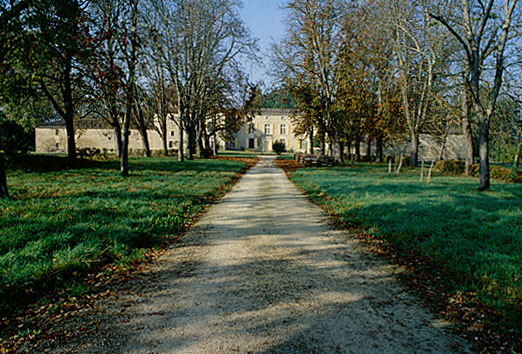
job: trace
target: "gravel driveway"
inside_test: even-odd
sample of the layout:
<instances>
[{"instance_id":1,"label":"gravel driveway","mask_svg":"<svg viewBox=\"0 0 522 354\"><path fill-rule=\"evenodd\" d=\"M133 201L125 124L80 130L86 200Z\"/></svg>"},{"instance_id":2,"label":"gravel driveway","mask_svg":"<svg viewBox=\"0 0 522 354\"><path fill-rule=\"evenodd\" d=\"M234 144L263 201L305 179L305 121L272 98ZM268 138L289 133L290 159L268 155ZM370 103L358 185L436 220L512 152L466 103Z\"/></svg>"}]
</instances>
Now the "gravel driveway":
<instances>
[{"instance_id":1,"label":"gravel driveway","mask_svg":"<svg viewBox=\"0 0 522 354\"><path fill-rule=\"evenodd\" d=\"M323 212L307 200L287 178L282 170L272 167L272 157L262 157L259 164L250 170L225 198L210 209L179 243L169 250L137 281L134 289L122 295L107 309L112 328L104 340L93 340L69 350L85 352L156 353L434 353L467 352L466 345L443 328L448 325L437 320L424 309L419 301L397 282L395 274L399 269L367 253L364 248L344 233L330 228Z\"/></svg>"}]
</instances>

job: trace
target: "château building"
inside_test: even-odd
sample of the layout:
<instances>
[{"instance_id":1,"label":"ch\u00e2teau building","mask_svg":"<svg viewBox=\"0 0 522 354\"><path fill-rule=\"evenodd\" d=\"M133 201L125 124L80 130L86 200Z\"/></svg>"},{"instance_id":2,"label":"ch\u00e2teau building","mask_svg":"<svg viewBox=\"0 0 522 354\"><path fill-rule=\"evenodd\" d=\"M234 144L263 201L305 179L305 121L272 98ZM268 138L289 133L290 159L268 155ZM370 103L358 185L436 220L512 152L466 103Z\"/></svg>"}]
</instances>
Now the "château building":
<instances>
[{"instance_id":1,"label":"ch\u00e2teau building","mask_svg":"<svg viewBox=\"0 0 522 354\"><path fill-rule=\"evenodd\" d=\"M283 109L263 109L248 123L242 126L229 142L218 139L217 143L220 149L257 151L258 152L271 152L273 143L277 141L285 144L286 150L292 152L308 152L309 139L305 136L295 136L293 124L291 118L292 111ZM113 130L106 123L98 121L81 120L76 129L76 143L78 149L98 149L109 154L114 153L116 144ZM62 120L42 125L36 128L35 135L35 145L37 153L67 153L67 140L65 124ZM419 159L426 161L437 160L440 153L440 145L433 136L426 134L420 134ZM462 135L455 133L448 135L443 153L443 159L463 159L465 155L463 139ZM174 120L168 120L167 129L167 145L171 153L177 152L179 145L179 132ZM384 150L385 155L396 156L409 154L408 143L400 142L389 142ZM137 129L130 129L130 135L129 148L131 155L137 155L143 152L142 138ZM147 130L149 144L151 151L158 153L164 149L161 137L158 131L154 129ZM366 150L366 144L362 143L360 149L364 157Z\"/></svg>"}]
</instances>

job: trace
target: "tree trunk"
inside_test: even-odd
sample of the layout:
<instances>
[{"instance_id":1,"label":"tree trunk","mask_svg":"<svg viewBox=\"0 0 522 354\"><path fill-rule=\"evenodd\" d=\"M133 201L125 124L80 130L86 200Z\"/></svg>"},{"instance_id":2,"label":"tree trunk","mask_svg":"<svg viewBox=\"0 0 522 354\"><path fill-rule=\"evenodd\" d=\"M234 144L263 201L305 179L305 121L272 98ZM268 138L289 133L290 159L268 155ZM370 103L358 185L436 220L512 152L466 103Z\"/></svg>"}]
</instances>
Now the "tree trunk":
<instances>
[{"instance_id":1,"label":"tree trunk","mask_svg":"<svg viewBox=\"0 0 522 354\"><path fill-rule=\"evenodd\" d=\"M465 174L467 177L470 173L470 168L474 161L474 151L472 133L470 112L471 114L471 105L468 88L465 84L463 88L462 99L462 130L464 139L465 149Z\"/></svg>"},{"instance_id":2,"label":"tree trunk","mask_svg":"<svg viewBox=\"0 0 522 354\"><path fill-rule=\"evenodd\" d=\"M129 174L129 167L128 163L129 151L129 124L125 122L124 123L123 129L122 150L120 167L121 175L126 178ZM127 119L124 120L127 121ZM130 117L129 120L130 122Z\"/></svg>"},{"instance_id":3,"label":"tree trunk","mask_svg":"<svg viewBox=\"0 0 522 354\"><path fill-rule=\"evenodd\" d=\"M367 140L366 153L366 157L367 161L371 161L371 147L372 141L370 137L368 137Z\"/></svg>"},{"instance_id":4,"label":"tree trunk","mask_svg":"<svg viewBox=\"0 0 522 354\"><path fill-rule=\"evenodd\" d=\"M442 138L441 145L439 151L438 161L442 161L444 157L444 152L446 148L447 139L448 133L449 135L450 126L448 123L446 127L444 130Z\"/></svg>"},{"instance_id":5,"label":"tree trunk","mask_svg":"<svg viewBox=\"0 0 522 354\"><path fill-rule=\"evenodd\" d=\"M342 153L341 144L336 132L334 139L333 146L333 155L335 163L339 163L343 162L342 155Z\"/></svg>"},{"instance_id":6,"label":"tree trunk","mask_svg":"<svg viewBox=\"0 0 522 354\"><path fill-rule=\"evenodd\" d=\"M339 136L337 124L333 124L332 127L333 127L331 136L330 137L330 155L333 156L335 163L341 163L342 161L342 153L341 149ZM329 113L328 115L328 121L332 120L331 119L331 115Z\"/></svg>"},{"instance_id":7,"label":"tree trunk","mask_svg":"<svg viewBox=\"0 0 522 354\"><path fill-rule=\"evenodd\" d=\"M148 128L148 122L145 118L143 110L138 100L138 92L139 92L137 87L135 87L135 95L134 100L135 98L134 112L135 112L134 116L134 120L140 134L144 151L146 157L151 157L150 145L149 144L147 128Z\"/></svg>"},{"instance_id":8,"label":"tree trunk","mask_svg":"<svg viewBox=\"0 0 522 354\"><path fill-rule=\"evenodd\" d=\"M418 162L419 139L419 136L413 132L411 132L411 156L409 164L411 166L417 166Z\"/></svg>"},{"instance_id":9,"label":"tree trunk","mask_svg":"<svg viewBox=\"0 0 522 354\"><path fill-rule=\"evenodd\" d=\"M9 197L5 167L5 162L3 154L0 153L0 198Z\"/></svg>"},{"instance_id":10,"label":"tree trunk","mask_svg":"<svg viewBox=\"0 0 522 354\"><path fill-rule=\"evenodd\" d=\"M321 147L321 153L322 155L326 155L326 140L324 134L321 137L321 143L320 141Z\"/></svg>"},{"instance_id":11,"label":"tree trunk","mask_svg":"<svg viewBox=\"0 0 522 354\"><path fill-rule=\"evenodd\" d=\"M129 151L129 134L133 103L134 103L135 75L137 40L136 32L137 22L138 0L135 0L132 6L131 12L130 39L130 52L127 60L128 68L128 81L126 89L126 108L123 125L123 130L122 153L120 169L122 177L127 177L129 173L128 155Z\"/></svg>"},{"instance_id":12,"label":"tree trunk","mask_svg":"<svg viewBox=\"0 0 522 354\"><path fill-rule=\"evenodd\" d=\"M356 161L361 161L361 153L360 144L360 140L358 137L355 142L355 151Z\"/></svg>"},{"instance_id":13,"label":"tree trunk","mask_svg":"<svg viewBox=\"0 0 522 354\"><path fill-rule=\"evenodd\" d=\"M481 116L479 123L479 149L480 167L480 171L479 190L482 191L486 190L490 188L490 175L489 158L488 154L489 150L489 125L487 121Z\"/></svg>"},{"instance_id":14,"label":"tree trunk","mask_svg":"<svg viewBox=\"0 0 522 354\"><path fill-rule=\"evenodd\" d=\"M164 156L168 156L169 155L168 142L167 120L166 119L161 122L160 123L162 133L161 134L162 141L163 153Z\"/></svg>"},{"instance_id":15,"label":"tree trunk","mask_svg":"<svg viewBox=\"0 0 522 354\"><path fill-rule=\"evenodd\" d=\"M149 144L147 129L143 128L139 129L139 130L142 141L142 145L145 152L145 156L147 157L151 157L150 145Z\"/></svg>"},{"instance_id":16,"label":"tree trunk","mask_svg":"<svg viewBox=\"0 0 522 354\"><path fill-rule=\"evenodd\" d=\"M513 162L512 171L513 175L516 175L519 166L520 160L520 156L522 152L522 138L521 140L522 131L519 131L516 144L514 157Z\"/></svg>"},{"instance_id":17,"label":"tree trunk","mask_svg":"<svg viewBox=\"0 0 522 354\"><path fill-rule=\"evenodd\" d=\"M75 132L72 112L66 112L66 114L64 117L65 124L66 128L67 140L67 148L68 158L70 162L74 162L76 158Z\"/></svg>"},{"instance_id":18,"label":"tree trunk","mask_svg":"<svg viewBox=\"0 0 522 354\"><path fill-rule=\"evenodd\" d=\"M211 144L211 141L210 136L205 129L204 131L203 129L203 140L206 157L207 158L211 157L214 153L214 150Z\"/></svg>"},{"instance_id":19,"label":"tree trunk","mask_svg":"<svg viewBox=\"0 0 522 354\"><path fill-rule=\"evenodd\" d=\"M180 119L178 127L179 131L179 137L178 156L178 161L183 162L184 160L184 131L182 121L180 115Z\"/></svg>"},{"instance_id":20,"label":"tree trunk","mask_svg":"<svg viewBox=\"0 0 522 354\"><path fill-rule=\"evenodd\" d=\"M214 144L213 148L214 150L214 156L218 156L219 150L217 134L214 131L212 135L213 136L213 140Z\"/></svg>"},{"instance_id":21,"label":"tree trunk","mask_svg":"<svg viewBox=\"0 0 522 354\"><path fill-rule=\"evenodd\" d=\"M193 123L187 125L188 146L187 149L187 158L190 160L194 160L196 140L195 131L195 127Z\"/></svg>"},{"instance_id":22,"label":"tree trunk","mask_svg":"<svg viewBox=\"0 0 522 354\"><path fill-rule=\"evenodd\" d=\"M72 84L71 79L72 65L71 60L67 60L67 63L64 78L64 89L63 93L65 113L64 118L63 116L65 122L67 135L67 145L68 157L71 162L75 161L76 155L75 133L74 128L74 107L72 93Z\"/></svg>"},{"instance_id":23,"label":"tree trunk","mask_svg":"<svg viewBox=\"0 0 522 354\"><path fill-rule=\"evenodd\" d=\"M308 136L309 138L309 153L312 154L313 154L313 150L314 134L314 130L313 128L314 127L310 128Z\"/></svg>"},{"instance_id":24,"label":"tree trunk","mask_svg":"<svg viewBox=\"0 0 522 354\"><path fill-rule=\"evenodd\" d=\"M118 157L121 158L122 146L122 136L121 127L119 123L119 122L116 121L117 124L113 124L112 123L114 132L115 140L115 144L116 152Z\"/></svg>"},{"instance_id":25,"label":"tree trunk","mask_svg":"<svg viewBox=\"0 0 522 354\"><path fill-rule=\"evenodd\" d=\"M382 163L384 161L383 144L383 137L384 136L380 135L377 137L376 144L376 153L378 162Z\"/></svg>"},{"instance_id":26,"label":"tree trunk","mask_svg":"<svg viewBox=\"0 0 522 354\"><path fill-rule=\"evenodd\" d=\"M197 141L198 155L200 159L205 158L207 158L207 153L204 144L204 134L202 122L199 122L198 124Z\"/></svg>"}]
</instances>

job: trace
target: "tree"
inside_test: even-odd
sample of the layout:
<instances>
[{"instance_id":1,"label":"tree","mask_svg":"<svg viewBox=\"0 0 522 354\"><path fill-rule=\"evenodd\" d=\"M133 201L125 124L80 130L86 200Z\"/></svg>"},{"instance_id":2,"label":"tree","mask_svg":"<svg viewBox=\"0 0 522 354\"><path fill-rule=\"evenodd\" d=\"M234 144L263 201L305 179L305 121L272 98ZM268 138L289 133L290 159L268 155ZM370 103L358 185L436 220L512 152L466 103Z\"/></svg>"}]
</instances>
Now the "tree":
<instances>
[{"instance_id":1,"label":"tree","mask_svg":"<svg viewBox=\"0 0 522 354\"><path fill-rule=\"evenodd\" d=\"M274 60L281 69L274 74L279 76L280 81L292 90L298 90L309 85L316 97L309 102L317 102L321 113L315 116L318 120L319 132L321 125L331 141L334 159L339 162L342 156L339 132L339 116L334 111L340 82L339 67L336 63L342 47L342 24L341 20L343 12L342 2L335 0L293 0L285 2L284 8L288 11L287 27L289 36L278 46L274 46Z\"/></svg>"},{"instance_id":2,"label":"tree","mask_svg":"<svg viewBox=\"0 0 522 354\"><path fill-rule=\"evenodd\" d=\"M520 157L522 126L522 102L516 95L504 94L499 98L496 109L491 122L491 150L493 156L495 156L497 161L505 162L511 162L513 165L513 170L516 174Z\"/></svg>"},{"instance_id":3,"label":"tree","mask_svg":"<svg viewBox=\"0 0 522 354\"><path fill-rule=\"evenodd\" d=\"M145 152L145 156L150 157L151 155L150 147L148 139L148 129L152 122L153 118L153 109L152 111L153 104L151 101L151 97L148 97L146 92L139 85L135 84L134 100L133 113L134 123L138 130L140 134L142 141L142 145Z\"/></svg>"},{"instance_id":4,"label":"tree","mask_svg":"<svg viewBox=\"0 0 522 354\"><path fill-rule=\"evenodd\" d=\"M138 48L139 44L138 29L138 10L139 0L133 0L129 3L130 7L125 9L123 17L124 25L124 32L123 37L124 49L123 51L127 70L125 86L125 114L123 122L123 131L122 148L120 170L123 177L129 176L128 156L129 150L129 133L133 107L135 103L136 77L136 72L138 60Z\"/></svg>"},{"instance_id":5,"label":"tree","mask_svg":"<svg viewBox=\"0 0 522 354\"><path fill-rule=\"evenodd\" d=\"M123 1L119 0L97 0L92 3L91 10L93 14L92 18L94 22L93 26L97 30L95 40L97 44L88 63L88 68L92 90L93 104L100 108L94 110L101 118L108 122L113 129L115 138L115 146L118 158L122 156L122 131L121 122L122 110L121 103L122 99L123 79L124 75L120 44L122 40L122 12L125 5Z\"/></svg>"},{"instance_id":6,"label":"tree","mask_svg":"<svg viewBox=\"0 0 522 354\"><path fill-rule=\"evenodd\" d=\"M68 156L71 161L75 159L76 153L74 120L78 115L78 108L80 101L85 97L78 92L83 84L85 62L89 56L92 48L86 40L87 34L85 10L81 3L76 0L38 0L32 8L32 24L35 30L29 30L34 40L32 56L36 57L36 64L32 67L36 79L43 94L51 103L56 111L64 119L67 135L67 148Z\"/></svg>"},{"instance_id":7,"label":"tree","mask_svg":"<svg viewBox=\"0 0 522 354\"><path fill-rule=\"evenodd\" d=\"M506 58L505 53L506 47L510 38L509 35L514 11L517 5L517 0L508 0L498 1L492 0L482 1L462 0L461 5L453 18L442 15L435 9L430 13L431 17L442 24L459 42L464 52L463 66L467 69L465 75L465 80L469 90L473 115L479 123L479 145L480 173L479 190L486 190L490 188L489 141L490 122L493 115L502 84ZM494 62L491 77L493 78L492 82L484 83L488 76L484 73L486 60L493 54ZM497 6L499 2L504 6Z\"/></svg>"},{"instance_id":8,"label":"tree","mask_svg":"<svg viewBox=\"0 0 522 354\"><path fill-rule=\"evenodd\" d=\"M243 111L240 107L241 102L233 99L235 92L241 92L244 76L236 59L239 54L252 56L255 48L255 41L251 39L248 31L239 17L237 11L239 1L229 1L220 3L210 1L191 14L199 21L203 20L202 26L196 28L188 35L190 39L193 35L202 36L201 41L195 46L182 53L182 57L187 55L208 53L205 59L198 63L188 80L183 80L187 85L183 85L181 92L194 92L192 99L184 99L188 104L185 124L188 135L189 159L195 153L196 139L200 157L205 157L210 150L204 146L207 124L209 114L215 117L220 109L228 115L229 120L243 117ZM200 33L207 29L212 33ZM178 80L178 93L181 87Z\"/></svg>"},{"instance_id":9,"label":"tree","mask_svg":"<svg viewBox=\"0 0 522 354\"><path fill-rule=\"evenodd\" d=\"M26 37L22 35L23 31L22 14L27 11L32 1L10 1L2 0L0 3L0 33L3 33L0 37L0 105L2 106L7 102L12 99L11 95L19 91L18 89L20 80L17 76L15 67L23 60L24 54L23 48L27 48L28 42ZM5 170L5 160L2 151L0 151L0 198L9 196Z\"/></svg>"},{"instance_id":10,"label":"tree","mask_svg":"<svg viewBox=\"0 0 522 354\"><path fill-rule=\"evenodd\" d=\"M214 108L208 111L208 119L205 148L207 150L211 150L210 138L212 137L213 141L213 154L217 155L218 136L227 141L231 140L235 134L239 131L242 126L251 122L255 114L259 113L261 107L262 99L260 91L257 85L253 85L239 78L232 80L215 80L223 85L216 87L215 93ZM223 86L224 82L228 84Z\"/></svg>"},{"instance_id":11,"label":"tree","mask_svg":"<svg viewBox=\"0 0 522 354\"><path fill-rule=\"evenodd\" d=\"M394 29L396 58L399 72L399 83L403 100L404 113L410 136L411 152L410 165L417 165L418 159L419 135L430 118L429 113L436 101L437 92L443 89L444 81L436 79L443 76L450 71L450 60L455 48L451 37L440 24L434 23L426 14L426 8L423 2L411 2L400 0L396 0L393 6L394 19L391 25Z\"/></svg>"},{"instance_id":12,"label":"tree","mask_svg":"<svg viewBox=\"0 0 522 354\"><path fill-rule=\"evenodd\" d=\"M239 55L253 56L256 45L238 14L239 0L182 0L176 1L154 0L154 11L161 25L159 38L161 42L158 51L177 93L177 109L179 113L178 125L180 130L180 152L183 145L183 130L187 133L188 146L187 157L191 160L196 152L197 145L201 148L208 115L216 106L211 102L215 99L214 89L218 86L214 81L229 77L240 69L237 59ZM180 153L180 159L184 158Z\"/></svg>"}]
</instances>

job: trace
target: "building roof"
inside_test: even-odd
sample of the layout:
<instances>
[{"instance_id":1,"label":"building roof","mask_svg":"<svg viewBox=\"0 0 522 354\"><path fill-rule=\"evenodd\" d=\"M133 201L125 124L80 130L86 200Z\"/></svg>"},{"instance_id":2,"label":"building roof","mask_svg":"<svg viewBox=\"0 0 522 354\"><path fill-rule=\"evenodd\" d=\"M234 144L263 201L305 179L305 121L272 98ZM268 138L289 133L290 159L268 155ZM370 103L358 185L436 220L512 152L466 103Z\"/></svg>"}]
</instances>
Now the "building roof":
<instances>
[{"instance_id":1,"label":"building roof","mask_svg":"<svg viewBox=\"0 0 522 354\"><path fill-rule=\"evenodd\" d=\"M287 109L269 108L262 108L261 110L261 114L259 115L269 115L267 116L274 115L290 115L294 112L293 111L292 109Z\"/></svg>"},{"instance_id":2,"label":"building roof","mask_svg":"<svg viewBox=\"0 0 522 354\"><path fill-rule=\"evenodd\" d=\"M110 124L104 120L100 119L85 118L80 120L75 120L75 128L80 129L106 129L110 128ZM60 129L65 128L65 121L62 119L57 119L49 122L45 122L37 126L37 128Z\"/></svg>"},{"instance_id":3,"label":"building roof","mask_svg":"<svg viewBox=\"0 0 522 354\"><path fill-rule=\"evenodd\" d=\"M103 119L83 118L85 119L75 120L75 129L107 129L111 128L110 124ZM260 116L288 116L292 115L293 111L292 109L284 109L264 108L260 110ZM45 122L36 127L38 128L61 129L65 128L65 121L62 119L56 119L56 120Z\"/></svg>"}]
</instances>

